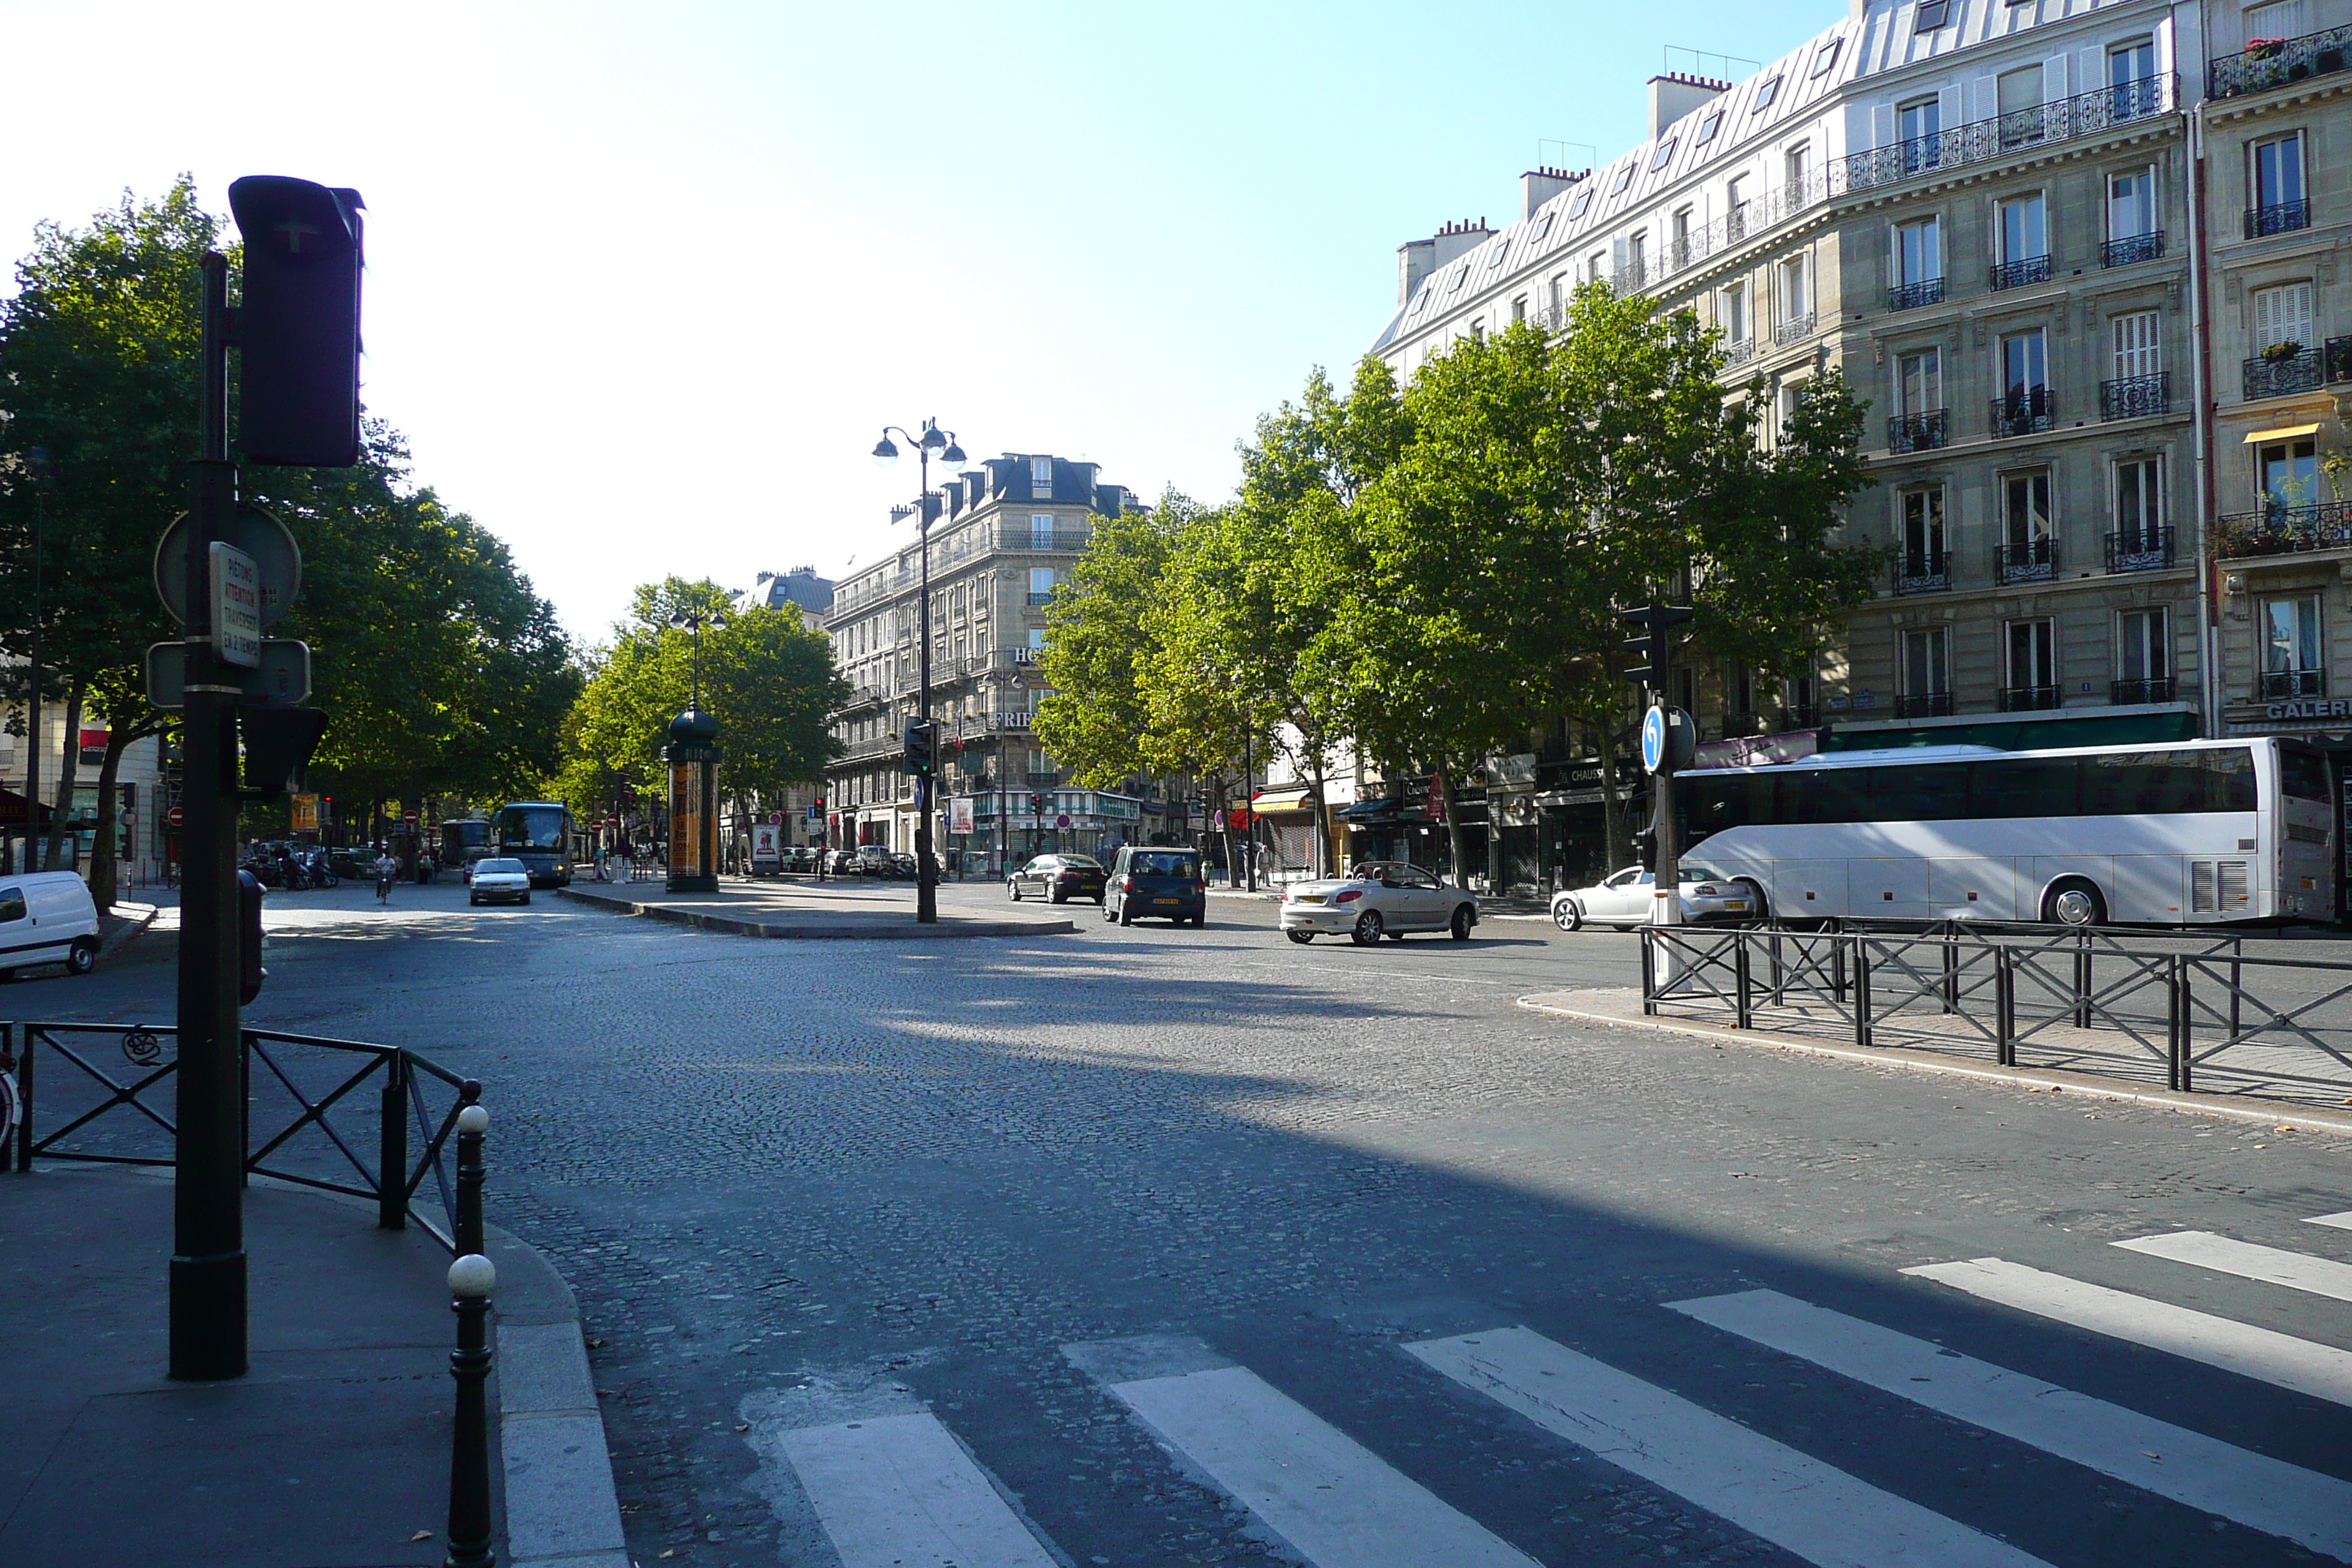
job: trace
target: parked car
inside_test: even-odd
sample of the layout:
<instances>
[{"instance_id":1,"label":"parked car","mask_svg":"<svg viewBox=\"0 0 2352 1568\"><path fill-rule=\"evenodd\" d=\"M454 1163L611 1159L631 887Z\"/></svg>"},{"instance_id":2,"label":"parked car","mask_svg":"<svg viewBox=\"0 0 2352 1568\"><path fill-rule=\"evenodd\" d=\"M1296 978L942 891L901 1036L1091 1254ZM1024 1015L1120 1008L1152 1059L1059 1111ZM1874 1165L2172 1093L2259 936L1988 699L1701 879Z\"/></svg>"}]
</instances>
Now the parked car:
<instances>
[{"instance_id":1,"label":"parked car","mask_svg":"<svg viewBox=\"0 0 2352 1568\"><path fill-rule=\"evenodd\" d=\"M62 963L70 974L86 975L94 966L99 949L99 917L85 882L74 872L36 872L0 877L0 976L12 975L22 969L52 963Z\"/></svg>"},{"instance_id":2,"label":"parked car","mask_svg":"<svg viewBox=\"0 0 2352 1568\"><path fill-rule=\"evenodd\" d=\"M530 876L522 860L508 858L492 858L473 863L469 880L469 905L508 900L528 905L530 901Z\"/></svg>"},{"instance_id":3,"label":"parked car","mask_svg":"<svg viewBox=\"0 0 2352 1568\"><path fill-rule=\"evenodd\" d=\"M1637 867L1622 869L1592 887L1561 891L1552 898L1549 908L1554 923L1565 931L1575 931L1589 923L1625 930L1652 922L1657 889L1653 873ZM1747 882L1729 879L1703 864L1684 863L1680 868L1682 920L1687 925L1753 920L1764 906L1757 889Z\"/></svg>"},{"instance_id":4,"label":"parked car","mask_svg":"<svg viewBox=\"0 0 2352 1568\"><path fill-rule=\"evenodd\" d=\"M856 874L859 868L858 858L855 851L844 848L837 848L824 852L824 869L826 874L838 877Z\"/></svg>"},{"instance_id":5,"label":"parked car","mask_svg":"<svg viewBox=\"0 0 2352 1568\"><path fill-rule=\"evenodd\" d=\"M1467 941L1480 916L1475 899L1469 892L1443 881L1427 869L1402 862L1369 862L1358 864L1347 877L1295 883L1285 890L1279 919L1281 929L1293 942L1307 943L1318 934L1347 934L1359 945L1372 945L1384 936L1395 941L1414 931L1448 931L1455 941Z\"/></svg>"},{"instance_id":6,"label":"parked car","mask_svg":"<svg viewBox=\"0 0 2352 1568\"><path fill-rule=\"evenodd\" d=\"M1178 925L1205 926L1206 893L1200 855L1190 849L1126 846L1119 849L1108 872L1103 908L1104 918L1124 926L1142 918L1167 918Z\"/></svg>"},{"instance_id":7,"label":"parked car","mask_svg":"<svg viewBox=\"0 0 2352 1568\"><path fill-rule=\"evenodd\" d=\"M1087 856L1069 854L1048 854L1036 857L1008 877L1008 896L1015 902L1034 894L1057 904L1077 896L1101 904L1106 899L1107 872L1101 863Z\"/></svg>"}]
</instances>

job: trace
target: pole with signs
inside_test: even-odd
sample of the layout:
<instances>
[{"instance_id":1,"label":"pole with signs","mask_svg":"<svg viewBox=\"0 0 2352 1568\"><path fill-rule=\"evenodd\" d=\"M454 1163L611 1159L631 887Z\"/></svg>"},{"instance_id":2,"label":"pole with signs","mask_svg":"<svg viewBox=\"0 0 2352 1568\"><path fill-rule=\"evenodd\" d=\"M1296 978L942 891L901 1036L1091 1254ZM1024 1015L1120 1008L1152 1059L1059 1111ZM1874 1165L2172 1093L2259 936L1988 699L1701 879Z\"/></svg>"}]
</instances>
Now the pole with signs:
<instances>
[{"instance_id":1,"label":"pole with signs","mask_svg":"<svg viewBox=\"0 0 2352 1568\"><path fill-rule=\"evenodd\" d=\"M1647 686L1651 704L1640 731L1643 768L1653 775L1653 817L1648 835L1653 848L1654 903L1650 924L1681 924L1679 857L1674 796L1674 773L1695 754L1696 730L1689 714L1671 703L1672 653L1677 628L1693 619L1690 608L1656 604L1622 614L1621 618L1643 629L1643 635L1627 640L1626 647L1644 657L1645 663L1627 675Z\"/></svg>"}]
</instances>

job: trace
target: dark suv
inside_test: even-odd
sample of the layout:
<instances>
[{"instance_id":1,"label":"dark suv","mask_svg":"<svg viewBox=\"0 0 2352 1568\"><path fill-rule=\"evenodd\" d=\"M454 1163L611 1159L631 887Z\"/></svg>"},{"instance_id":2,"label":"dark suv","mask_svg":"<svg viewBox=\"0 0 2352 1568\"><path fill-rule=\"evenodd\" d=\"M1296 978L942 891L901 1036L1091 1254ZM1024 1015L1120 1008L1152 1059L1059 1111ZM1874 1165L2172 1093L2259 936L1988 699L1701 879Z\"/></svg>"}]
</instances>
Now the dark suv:
<instances>
[{"instance_id":1,"label":"dark suv","mask_svg":"<svg viewBox=\"0 0 2352 1568\"><path fill-rule=\"evenodd\" d=\"M1167 918L1179 924L1205 925L1206 894L1200 855L1186 848L1127 846L1119 849L1111 868L1104 905L1105 918L1127 926L1140 918Z\"/></svg>"},{"instance_id":2,"label":"dark suv","mask_svg":"<svg viewBox=\"0 0 2352 1568\"><path fill-rule=\"evenodd\" d=\"M1008 895L1015 902L1032 895L1045 896L1051 903L1061 903L1074 897L1101 903L1105 896L1106 873L1100 863L1087 856L1073 854L1049 854L1038 856L1012 873L1007 879Z\"/></svg>"}]
</instances>

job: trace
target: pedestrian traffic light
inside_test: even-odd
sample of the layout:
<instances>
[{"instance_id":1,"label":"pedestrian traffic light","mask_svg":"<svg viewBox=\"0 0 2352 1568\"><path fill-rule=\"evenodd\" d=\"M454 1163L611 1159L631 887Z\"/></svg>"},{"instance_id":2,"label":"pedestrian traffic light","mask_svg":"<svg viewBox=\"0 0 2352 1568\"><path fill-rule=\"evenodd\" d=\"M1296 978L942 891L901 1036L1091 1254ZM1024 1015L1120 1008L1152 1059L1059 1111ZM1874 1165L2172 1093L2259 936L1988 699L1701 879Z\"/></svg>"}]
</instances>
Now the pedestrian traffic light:
<instances>
[{"instance_id":1,"label":"pedestrian traffic light","mask_svg":"<svg viewBox=\"0 0 2352 1568\"><path fill-rule=\"evenodd\" d=\"M239 914L240 1005L250 1005L259 994L268 973L262 964L263 946L261 910L265 889L253 871L238 871Z\"/></svg>"},{"instance_id":2,"label":"pedestrian traffic light","mask_svg":"<svg viewBox=\"0 0 2352 1568\"><path fill-rule=\"evenodd\" d=\"M1643 635L1627 639L1624 646L1645 661L1640 668L1626 671L1626 678L1659 691L1667 690L1672 648L1681 638L1673 629L1690 622L1694 613L1690 608L1654 604L1640 609L1620 613L1620 619L1643 628Z\"/></svg>"},{"instance_id":3,"label":"pedestrian traffic light","mask_svg":"<svg viewBox=\"0 0 2352 1568\"><path fill-rule=\"evenodd\" d=\"M242 292L235 339L240 350L239 443L248 462L315 467L351 467L358 462L360 444L359 368L362 223L359 193L285 176L247 176L232 182L228 197L243 242Z\"/></svg>"},{"instance_id":4,"label":"pedestrian traffic light","mask_svg":"<svg viewBox=\"0 0 2352 1568\"><path fill-rule=\"evenodd\" d=\"M929 777L935 770L935 728L929 721L916 720L908 722L905 729L904 759L907 771L912 775Z\"/></svg>"}]
</instances>

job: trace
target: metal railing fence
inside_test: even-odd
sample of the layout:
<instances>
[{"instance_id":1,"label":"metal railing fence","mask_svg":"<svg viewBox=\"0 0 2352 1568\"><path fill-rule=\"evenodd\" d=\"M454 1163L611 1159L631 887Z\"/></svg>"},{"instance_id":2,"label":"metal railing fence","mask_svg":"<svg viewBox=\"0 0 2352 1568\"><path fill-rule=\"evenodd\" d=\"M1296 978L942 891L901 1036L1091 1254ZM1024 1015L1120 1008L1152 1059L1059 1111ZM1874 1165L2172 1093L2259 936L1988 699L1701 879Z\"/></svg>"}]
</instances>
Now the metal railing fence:
<instances>
[{"instance_id":1,"label":"metal railing fence","mask_svg":"<svg viewBox=\"0 0 2352 1568\"><path fill-rule=\"evenodd\" d=\"M404 1047L251 1028L242 1033L245 1172L374 1202L382 1227L399 1230L412 1221L453 1248L459 1218L458 1196L444 1153L461 1110L479 1100L481 1087ZM175 1028L161 1026L16 1020L0 1023L0 1072L12 1073L17 1100L15 1135L0 1156L0 1168L27 1173L38 1160L169 1167L174 1163L177 1056ZM429 1176L439 1202L429 1213L416 1200ZM128 1066L119 1070L104 1058L110 1044Z\"/></svg>"},{"instance_id":2,"label":"metal railing fence","mask_svg":"<svg viewBox=\"0 0 2352 1568\"><path fill-rule=\"evenodd\" d=\"M2127 1079L2161 1079L2166 1087L2338 1103L2352 1096L2352 961L2249 951L2244 934L2150 932L1949 921L1643 928L1640 933L1643 1013L1727 1016L1733 1026L1832 1034L1865 1049L1893 1046L1991 1058L1998 1065L2063 1067Z\"/></svg>"}]
</instances>

